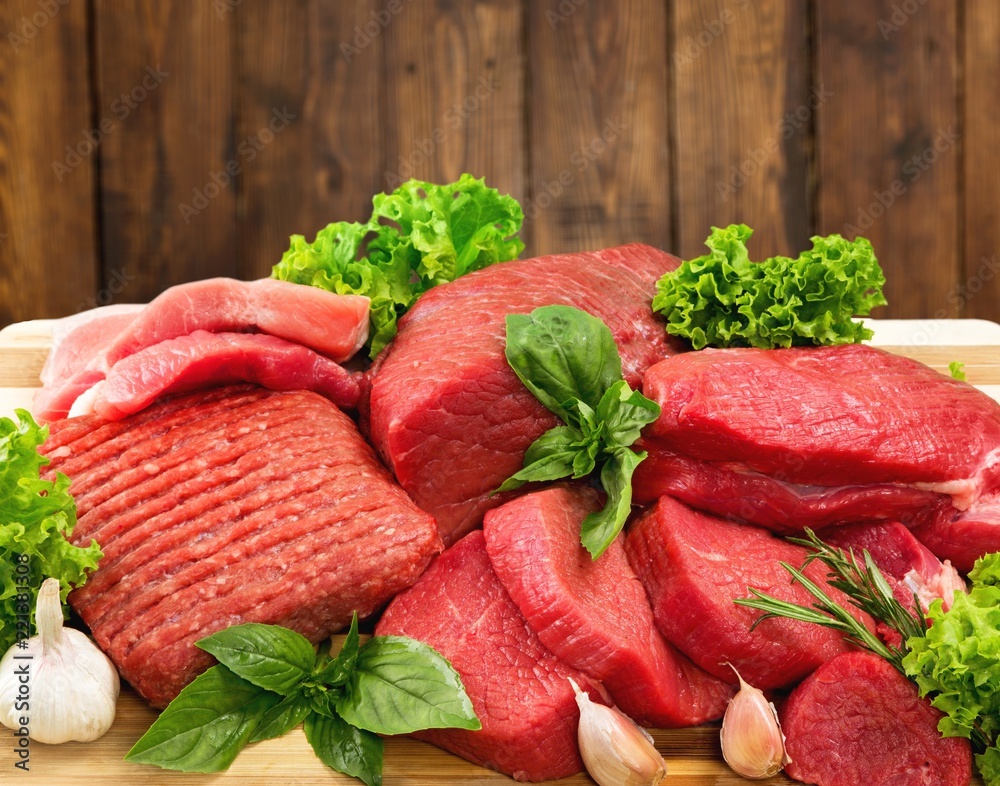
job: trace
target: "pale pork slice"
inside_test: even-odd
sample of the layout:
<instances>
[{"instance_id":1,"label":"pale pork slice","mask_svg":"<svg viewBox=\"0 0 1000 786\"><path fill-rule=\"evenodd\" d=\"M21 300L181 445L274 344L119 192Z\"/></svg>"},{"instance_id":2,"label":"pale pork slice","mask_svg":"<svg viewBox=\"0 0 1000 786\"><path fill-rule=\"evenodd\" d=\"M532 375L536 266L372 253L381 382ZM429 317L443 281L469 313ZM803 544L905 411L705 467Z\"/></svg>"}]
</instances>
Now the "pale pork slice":
<instances>
[{"instance_id":1,"label":"pale pork slice","mask_svg":"<svg viewBox=\"0 0 1000 786\"><path fill-rule=\"evenodd\" d=\"M80 516L72 537L77 545L96 540L105 554L85 585L71 593L70 602L123 675L152 704L162 707L213 661L194 642L214 632L246 621L284 625L317 643L351 621L352 614L370 615L418 577L441 547L433 519L418 509L393 481L347 416L325 398L310 392L273 392L243 385L167 399L123 420L110 422L92 415L55 422L43 450L52 462L48 471L68 473Z\"/></svg>"},{"instance_id":2,"label":"pale pork slice","mask_svg":"<svg viewBox=\"0 0 1000 786\"><path fill-rule=\"evenodd\" d=\"M369 306L368 297L336 294L317 288L270 279L247 282L224 278L215 278L171 287L144 308L116 335L94 336L95 345L80 349L90 356L86 365L69 375L53 373L54 381L38 390L34 399L33 412L39 420L46 422L66 417L78 399L106 376L118 362L149 347L199 331L214 333L260 333L275 336L311 349L335 362L342 362L352 357L367 339ZM109 343L97 347L97 340L109 339Z\"/></svg>"},{"instance_id":3,"label":"pale pork slice","mask_svg":"<svg viewBox=\"0 0 1000 786\"><path fill-rule=\"evenodd\" d=\"M869 652L850 652L831 659L795 688L779 712L790 762L784 770L792 779L820 786L968 786L972 776L972 759L969 741L958 737L943 738L936 727L943 714L918 695L917 687L883 659Z\"/></svg>"},{"instance_id":4,"label":"pale pork slice","mask_svg":"<svg viewBox=\"0 0 1000 786\"><path fill-rule=\"evenodd\" d=\"M662 416L645 430L642 445L651 455L635 472L635 499L647 502L666 492L707 510L783 531L844 521L899 520L909 526L921 528L940 521L945 530L954 518L951 552L930 546L940 558L949 558L961 569L973 554L1000 549L1000 520L996 506L976 504L1000 488L1000 404L968 384L954 380L918 362L865 345L765 350L749 349L706 350L672 357L647 370L643 392L662 406ZM977 538L974 548L967 548L961 513L972 508Z\"/></svg>"},{"instance_id":5,"label":"pale pork slice","mask_svg":"<svg viewBox=\"0 0 1000 786\"><path fill-rule=\"evenodd\" d=\"M91 359L107 346L134 320L146 304L114 304L85 311L54 321L51 346L39 378L44 386L51 386L69 378L87 366Z\"/></svg>"},{"instance_id":6,"label":"pale pork slice","mask_svg":"<svg viewBox=\"0 0 1000 786\"><path fill-rule=\"evenodd\" d=\"M91 409L108 420L116 420L139 411L161 396L239 382L251 382L273 390L310 390L324 396L341 408L353 408L357 403L360 391L357 378L340 365L304 346L264 334L223 333L216 334L198 330L189 335L161 342L122 359L110 371L106 379L94 386ZM88 414L74 410L73 414Z\"/></svg>"},{"instance_id":7,"label":"pale pork slice","mask_svg":"<svg viewBox=\"0 0 1000 786\"><path fill-rule=\"evenodd\" d=\"M750 597L751 587L796 605L811 606L814 599L801 585L793 584L781 561L800 569L807 556L806 550L757 527L727 521L694 510L669 497L663 497L631 525L625 545L629 561L645 587L659 632L703 669L721 679L735 680L734 666L748 683L762 690L790 686L848 647L838 632L813 624L784 618L765 619L751 630L763 612L734 604L735 599ZM868 615L856 610L845 595L827 584L824 566L814 561L803 572L873 631L875 625Z\"/></svg>"},{"instance_id":8,"label":"pale pork slice","mask_svg":"<svg viewBox=\"0 0 1000 786\"><path fill-rule=\"evenodd\" d=\"M604 702L599 690L586 675L562 662L542 644L507 593L491 566L482 531L473 531L441 554L411 588L399 594L388 606L376 627L376 635L402 635L424 642L445 656L458 672L483 728L479 730L444 729L423 731L414 735L482 766L501 771L520 781L540 781L570 776L583 770L577 742L578 710L570 678L589 693L594 701Z\"/></svg>"},{"instance_id":9,"label":"pale pork slice","mask_svg":"<svg viewBox=\"0 0 1000 786\"><path fill-rule=\"evenodd\" d=\"M558 486L522 496L486 513L484 523L486 545L493 567L507 591L543 644L564 661L601 682L619 708L642 725L665 728L695 725L721 717L734 690L729 684L708 674L664 641L657 630L645 591L627 561L620 536L594 561L579 540L582 519L602 506L597 492L591 488Z\"/></svg>"},{"instance_id":10,"label":"pale pork slice","mask_svg":"<svg viewBox=\"0 0 1000 786\"><path fill-rule=\"evenodd\" d=\"M679 344L668 342L662 321L649 309L657 279L680 263L675 257L648 246L635 244L601 251L549 256L494 265L437 287L424 294L400 322L399 333L370 372L369 422L372 441L403 487L421 507L436 517L445 543L450 543L481 523L484 512L514 495L491 495L502 482L521 467L525 450L537 437L557 423L556 417L542 406L522 384L504 359L506 315L529 312L540 306L558 304L574 306L602 319L610 328L622 358L625 378L637 388L647 367L678 350Z\"/></svg>"}]
</instances>

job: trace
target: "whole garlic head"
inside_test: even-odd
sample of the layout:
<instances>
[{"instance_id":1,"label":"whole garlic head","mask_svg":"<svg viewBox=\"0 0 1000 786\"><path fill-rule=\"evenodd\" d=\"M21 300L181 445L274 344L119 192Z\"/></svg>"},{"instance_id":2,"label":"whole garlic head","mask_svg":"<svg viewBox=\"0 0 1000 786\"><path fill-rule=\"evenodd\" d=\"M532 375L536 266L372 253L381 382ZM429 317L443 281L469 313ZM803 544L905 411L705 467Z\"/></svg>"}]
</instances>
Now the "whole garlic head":
<instances>
[{"instance_id":1,"label":"whole garlic head","mask_svg":"<svg viewBox=\"0 0 1000 786\"><path fill-rule=\"evenodd\" d=\"M39 742L55 744L70 741L92 741L102 736L113 724L120 685L118 674L113 664L83 632L63 627L59 580L48 578L39 590L36 611L36 622L39 633L26 641L27 647L13 646L0 661L0 723L11 729L27 728L29 738Z\"/></svg>"}]
</instances>

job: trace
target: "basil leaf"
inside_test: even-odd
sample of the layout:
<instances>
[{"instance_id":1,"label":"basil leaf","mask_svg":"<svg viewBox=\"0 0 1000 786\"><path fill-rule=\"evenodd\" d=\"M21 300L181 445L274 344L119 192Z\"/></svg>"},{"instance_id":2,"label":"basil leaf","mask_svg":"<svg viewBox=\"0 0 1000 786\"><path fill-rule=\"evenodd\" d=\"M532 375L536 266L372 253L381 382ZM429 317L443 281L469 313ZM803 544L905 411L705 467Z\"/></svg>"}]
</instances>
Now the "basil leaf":
<instances>
[{"instance_id":1,"label":"basil leaf","mask_svg":"<svg viewBox=\"0 0 1000 786\"><path fill-rule=\"evenodd\" d=\"M304 728L306 737L319 759L334 770L359 779L369 786L382 786L383 742L377 735L352 726L340 718L310 713L305 719Z\"/></svg>"},{"instance_id":2,"label":"basil leaf","mask_svg":"<svg viewBox=\"0 0 1000 786\"><path fill-rule=\"evenodd\" d=\"M267 712L282 698L241 678L224 666L213 666L184 688L125 756L126 761L155 765L167 769L191 772L215 772L227 769L241 749L247 744Z\"/></svg>"},{"instance_id":3,"label":"basil leaf","mask_svg":"<svg viewBox=\"0 0 1000 786\"><path fill-rule=\"evenodd\" d=\"M268 710L263 716L255 732L248 742L253 743L282 736L294 728L303 721L310 711L310 702L302 696L289 696Z\"/></svg>"},{"instance_id":4,"label":"basil leaf","mask_svg":"<svg viewBox=\"0 0 1000 786\"><path fill-rule=\"evenodd\" d=\"M523 468L509 478L498 488L497 492L512 490L518 488L528 482L555 480L574 473L574 459L580 451L585 436L578 430L567 426L558 426L546 432L532 443L525 455Z\"/></svg>"},{"instance_id":5,"label":"basil leaf","mask_svg":"<svg viewBox=\"0 0 1000 786\"><path fill-rule=\"evenodd\" d=\"M576 425L565 405L575 398L595 409L606 389L622 376L620 357L610 330L601 320L572 307L555 305L537 308L528 315L514 314L506 316L506 345L505 354L509 364L523 383L543 405L570 425Z\"/></svg>"},{"instance_id":6,"label":"basil leaf","mask_svg":"<svg viewBox=\"0 0 1000 786\"><path fill-rule=\"evenodd\" d=\"M356 727L380 734L405 734L422 729L451 727L477 730L481 727L458 674L446 659L432 648L415 640L398 636L375 636L361 647L354 672L347 684L345 694L337 704L337 711L344 720Z\"/></svg>"},{"instance_id":7,"label":"basil leaf","mask_svg":"<svg viewBox=\"0 0 1000 786\"><path fill-rule=\"evenodd\" d=\"M332 718L337 717L336 705L343 694L343 688L336 688L328 689L323 686L319 686L312 689L309 693L309 699L312 710L317 713Z\"/></svg>"},{"instance_id":8,"label":"basil leaf","mask_svg":"<svg viewBox=\"0 0 1000 786\"><path fill-rule=\"evenodd\" d=\"M595 560L600 557L622 529L630 513L632 496L631 478L635 469L647 456L646 452L637 453L626 448L622 448L615 451L603 466L601 473L601 483L607 495L606 505L601 511L589 514L584 520L581 529L581 542Z\"/></svg>"},{"instance_id":9,"label":"basil leaf","mask_svg":"<svg viewBox=\"0 0 1000 786\"><path fill-rule=\"evenodd\" d=\"M631 446L639 438L643 427L653 422L659 417L661 410L658 404L647 398L638 391L633 391L624 380L619 380L607 390L597 408L597 417L604 425L606 449L611 450L618 448Z\"/></svg>"},{"instance_id":10,"label":"basil leaf","mask_svg":"<svg viewBox=\"0 0 1000 786\"><path fill-rule=\"evenodd\" d=\"M304 636L281 626L252 623L247 623L225 629L198 641L197 646L209 653L239 676L262 688L284 695L294 688L311 673L316 661L316 656L313 646Z\"/></svg>"},{"instance_id":11,"label":"basil leaf","mask_svg":"<svg viewBox=\"0 0 1000 786\"><path fill-rule=\"evenodd\" d=\"M338 655L325 666L317 676L322 683L331 686L341 686L345 684L354 668L359 648L358 619L357 612L354 612L351 625L343 645Z\"/></svg>"}]
</instances>

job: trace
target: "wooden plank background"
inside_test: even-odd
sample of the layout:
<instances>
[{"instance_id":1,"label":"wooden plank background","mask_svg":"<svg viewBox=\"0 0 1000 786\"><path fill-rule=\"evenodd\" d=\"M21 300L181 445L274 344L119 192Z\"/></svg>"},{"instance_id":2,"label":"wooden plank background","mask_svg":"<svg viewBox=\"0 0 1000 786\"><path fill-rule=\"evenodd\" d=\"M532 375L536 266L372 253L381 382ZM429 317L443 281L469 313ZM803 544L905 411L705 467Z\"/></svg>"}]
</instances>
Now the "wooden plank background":
<instances>
[{"instance_id":1,"label":"wooden plank background","mask_svg":"<svg viewBox=\"0 0 1000 786\"><path fill-rule=\"evenodd\" d=\"M311 236L329 221L364 218L372 196L411 176L445 182L468 170L523 202L528 255L643 241L688 257L699 253L710 226L741 220L755 228L754 255L796 252L816 233L863 234L871 239L887 274L889 306L878 317L1000 317L1000 6L993 0L473 0L286 0L1 0L0 49L0 323L65 315L97 304L147 300L174 283L214 275L262 277L279 258L293 232Z\"/></svg>"}]
</instances>

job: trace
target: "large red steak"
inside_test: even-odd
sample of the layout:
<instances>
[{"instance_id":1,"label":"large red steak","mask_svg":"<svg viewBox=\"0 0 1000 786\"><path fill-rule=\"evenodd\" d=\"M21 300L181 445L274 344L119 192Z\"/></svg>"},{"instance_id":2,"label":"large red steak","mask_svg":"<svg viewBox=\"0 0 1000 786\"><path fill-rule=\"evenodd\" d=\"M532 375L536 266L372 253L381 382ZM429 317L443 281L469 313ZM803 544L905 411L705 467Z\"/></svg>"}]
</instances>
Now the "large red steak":
<instances>
[{"instance_id":1,"label":"large red steak","mask_svg":"<svg viewBox=\"0 0 1000 786\"><path fill-rule=\"evenodd\" d=\"M635 244L601 251L549 256L495 265L425 293L401 321L397 337L380 357L370 376L370 434L374 445L409 495L436 518L446 545L480 524L484 513L513 495L490 496L500 484L521 467L527 446L558 421L521 383L504 359L506 314L527 313L540 306L556 304L574 306L601 318L611 330L622 358L624 376L635 389L647 367L677 350L668 340L662 323L649 309L657 279L680 263L676 258L652 247Z\"/></svg>"},{"instance_id":2,"label":"large red steak","mask_svg":"<svg viewBox=\"0 0 1000 786\"><path fill-rule=\"evenodd\" d=\"M72 538L77 544L96 540L105 554L85 585L70 594L70 601L126 679L154 705L164 706L212 661L194 642L220 629L246 622L280 624L319 642L349 622L354 611L367 616L416 579L441 547L433 519L414 505L383 468L350 419L327 400L311 392L274 393L257 388L223 388L158 403L138 414L112 423L91 415L53 423L43 450L52 461L49 470L69 474L80 517Z\"/></svg>"}]
</instances>

